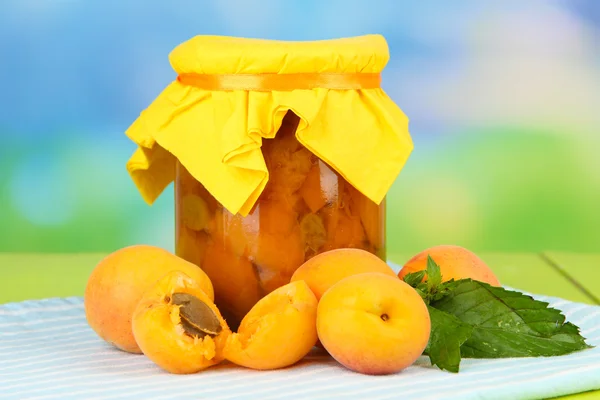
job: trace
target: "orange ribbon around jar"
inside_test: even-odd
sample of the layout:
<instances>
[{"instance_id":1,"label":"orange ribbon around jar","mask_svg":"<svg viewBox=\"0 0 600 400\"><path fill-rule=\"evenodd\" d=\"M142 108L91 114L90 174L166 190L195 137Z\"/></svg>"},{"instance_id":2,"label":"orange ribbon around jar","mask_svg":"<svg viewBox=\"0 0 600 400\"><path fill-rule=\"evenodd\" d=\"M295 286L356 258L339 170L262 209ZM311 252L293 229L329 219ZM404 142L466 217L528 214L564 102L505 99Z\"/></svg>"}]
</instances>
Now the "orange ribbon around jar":
<instances>
[{"instance_id":1,"label":"orange ribbon around jar","mask_svg":"<svg viewBox=\"0 0 600 400\"><path fill-rule=\"evenodd\" d=\"M206 74L182 73L177 78L180 83L211 91L232 91L236 90L249 91L278 91L309 90L319 88L338 90L349 90L372 89L380 88L381 82L381 73L302 73L280 74L271 73L251 74Z\"/></svg>"}]
</instances>

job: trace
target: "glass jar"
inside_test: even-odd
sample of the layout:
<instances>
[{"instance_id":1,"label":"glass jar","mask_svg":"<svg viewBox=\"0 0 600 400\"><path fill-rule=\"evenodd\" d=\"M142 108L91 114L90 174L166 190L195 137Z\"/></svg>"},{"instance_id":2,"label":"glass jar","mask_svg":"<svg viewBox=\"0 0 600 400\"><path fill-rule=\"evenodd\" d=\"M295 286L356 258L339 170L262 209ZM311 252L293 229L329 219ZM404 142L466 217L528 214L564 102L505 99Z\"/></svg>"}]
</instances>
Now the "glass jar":
<instances>
[{"instance_id":1,"label":"glass jar","mask_svg":"<svg viewBox=\"0 0 600 400\"><path fill-rule=\"evenodd\" d=\"M175 185L176 229L176 254L201 267L211 279L215 289L216 304L234 327L258 300L275 289L289 282L293 273L303 262L324 251L340 248L360 248L373 253L385 260L385 200L378 205L359 192L340 175L299 143L295 134L300 119L289 110L275 138L262 140L262 151L269 174L268 183L252 210L246 217L228 212L180 163L176 163Z\"/></svg>"}]
</instances>

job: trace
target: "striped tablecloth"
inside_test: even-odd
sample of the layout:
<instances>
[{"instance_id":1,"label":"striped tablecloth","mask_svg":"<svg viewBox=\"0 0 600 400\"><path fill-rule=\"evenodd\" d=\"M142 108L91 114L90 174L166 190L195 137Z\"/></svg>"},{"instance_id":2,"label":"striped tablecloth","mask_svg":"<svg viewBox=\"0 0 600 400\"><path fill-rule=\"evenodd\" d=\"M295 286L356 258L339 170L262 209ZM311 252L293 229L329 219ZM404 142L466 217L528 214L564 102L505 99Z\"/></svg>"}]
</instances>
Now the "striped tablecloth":
<instances>
[{"instance_id":1,"label":"striped tablecloth","mask_svg":"<svg viewBox=\"0 0 600 400\"><path fill-rule=\"evenodd\" d=\"M562 395L600 388L600 347L561 357L488 360L463 360L460 374L451 374L432 367L424 356L414 365L398 374L389 376L365 376L346 370L325 354L316 350L293 368L271 371L255 371L224 364L194 375L181 376L165 373L142 355L126 354L111 347L99 339L86 323L81 297L73 297L11 303L0 306L0 399L90 399L94 398L113 399L187 398L232 399L325 399L329 398L410 399L534 399ZM600 307L537 296L564 311L568 319L581 327L590 344L600 346Z\"/></svg>"}]
</instances>

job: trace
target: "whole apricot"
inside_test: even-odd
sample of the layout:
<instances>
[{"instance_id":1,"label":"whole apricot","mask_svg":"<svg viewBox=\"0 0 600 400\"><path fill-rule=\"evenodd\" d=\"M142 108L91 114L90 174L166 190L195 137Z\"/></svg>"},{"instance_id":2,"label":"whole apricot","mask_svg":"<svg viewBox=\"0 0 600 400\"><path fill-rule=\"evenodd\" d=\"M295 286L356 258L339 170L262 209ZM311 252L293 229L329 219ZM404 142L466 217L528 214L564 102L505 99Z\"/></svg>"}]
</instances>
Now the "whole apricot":
<instances>
[{"instance_id":1,"label":"whole apricot","mask_svg":"<svg viewBox=\"0 0 600 400\"><path fill-rule=\"evenodd\" d=\"M84 304L87 321L91 328L104 340L122 350L133 353L141 352L134 338L131 326L131 320L134 309L144 293L149 288L170 271L182 271L194 279L210 299L214 298L212 283L206 274L197 266L163 249L154 246L144 245L135 245L120 249L108 255L97 264L89 277L84 294Z\"/></svg>"},{"instance_id":2,"label":"whole apricot","mask_svg":"<svg viewBox=\"0 0 600 400\"><path fill-rule=\"evenodd\" d=\"M398 275L400 279L410 273L427 269L427 260L429 255L439 265L442 276L442 281L465 279L469 278L487 283L493 286L500 286L500 282L489 267L476 255L472 252L462 247L451 245L440 245L428 249L421 252L413 257L403 266Z\"/></svg>"},{"instance_id":3,"label":"whole apricot","mask_svg":"<svg viewBox=\"0 0 600 400\"><path fill-rule=\"evenodd\" d=\"M132 330L136 341L143 353L160 367L169 372L177 374L188 374L200 371L218 363L223 360L222 350L231 331L217 308L198 283L182 272L174 271L169 273L144 294L133 313Z\"/></svg>"},{"instance_id":4,"label":"whole apricot","mask_svg":"<svg viewBox=\"0 0 600 400\"><path fill-rule=\"evenodd\" d=\"M316 323L317 299L304 281L296 281L280 287L261 299L249 312L243 319L237 332L228 337L224 352L226 359L238 365L253 369L266 370L281 368L289 366L297 362L305 356L315 344L317 340Z\"/></svg>"},{"instance_id":5,"label":"whole apricot","mask_svg":"<svg viewBox=\"0 0 600 400\"><path fill-rule=\"evenodd\" d=\"M423 352L428 342L430 334L430 317L425 303L414 289L398 278L380 273L364 273L345 278L334 285L323 295L318 305L317 318L317 327L319 340L332 357L347 368L363 374L378 375L396 373L411 365Z\"/></svg>"},{"instance_id":6,"label":"whole apricot","mask_svg":"<svg viewBox=\"0 0 600 400\"><path fill-rule=\"evenodd\" d=\"M326 251L317 255L302 264L294 273L291 278L292 282L302 280L306 282L318 299L332 286L344 278L357 274L369 272L377 272L396 277L396 274L388 264L373 254L365 250L350 248L343 248Z\"/></svg>"}]
</instances>

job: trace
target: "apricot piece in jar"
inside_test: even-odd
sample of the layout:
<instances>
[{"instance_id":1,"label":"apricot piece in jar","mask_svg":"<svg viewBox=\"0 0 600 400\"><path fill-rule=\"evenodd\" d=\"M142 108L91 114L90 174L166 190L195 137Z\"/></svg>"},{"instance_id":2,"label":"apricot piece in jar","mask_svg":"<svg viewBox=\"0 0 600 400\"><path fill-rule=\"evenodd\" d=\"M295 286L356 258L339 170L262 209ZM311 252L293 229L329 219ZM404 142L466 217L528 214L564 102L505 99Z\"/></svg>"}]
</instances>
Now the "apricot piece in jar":
<instances>
[{"instance_id":1,"label":"apricot piece in jar","mask_svg":"<svg viewBox=\"0 0 600 400\"><path fill-rule=\"evenodd\" d=\"M271 190L287 193L292 193L298 191L302 186L312 166L312 153L304 148L301 148L282 159L280 154L276 155L278 160L274 162L275 164L269 172L271 183Z\"/></svg>"},{"instance_id":2,"label":"apricot piece in jar","mask_svg":"<svg viewBox=\"0 0 600 400\"><path fill-rule=\"evenodd\" d=\"M237 256L242 256L249 253L249 249L253 247L259 233L258 218L258 213L254 212L245 218L238 214L232 214L223 208L217 210L216 214L210 224L209 231L213 241L223 245L227 251Z\"/></svg>"},{"instance_id":3,"label":"apricot piece in jar","mask_svg":"<svg viewBox=\"0 0 600 400\"><path fill-rule=\"evenodd\" d=\"M281 200L260 200L257 210L258 214L258 228L261 230L260 235L264 231L275 234L287 234L295 228L297 224L296 214L291 205Z\"/></svg>"},{"instance_id":4,"label":"apricot piece in jar","mask_svg":"<svg viewBox=\"0 0 600 400\"><path fill-rule=\"evenodd\" d=\"M198 196L204 200L211 214L213 214L219 206L219 204L215 198L209 193L203 185L199 183L178 160L176 163L176 174L175 185L176 201L181 202L182 198L190 194ZM181 206L181 203L177 206Z\"/></svg>"},{"instance_id":5,"label":"apricot piece in jar","mask_svg":"<svg viewBox=\"0 0 600 400\"><path fill-rule=\"evenodd\" d=\"M317 212L328 203L327 188L331 192L331 188L325 186L322 180L321 163L319 162L312 166L307 175L299 192L307 206L313 213ZM331 185L329 181L324 183L337 189L337 184ZM336 180L337 178L333 172L328 171Z\"/></svg>"},{"instance_id":6,"label":"apricot piece in jar","mask_svg":"<svg viewBox=\"0 0 600 400\"><path fill-rule=\"evenodd\" d=\"M202 263L206 249L208 240L209 237L205 231L198 232L190 229L185 226L180 226L177 230L178 237L176 243L176 255L202 268Z\"/></svg>"},{"instance_id":7,"label":"apricot piece in jar","mask_svg":"<svg viewBox=\"0 0 600 400\"><path fill-rule=\"evenodd\" d=\"M133 313L132 328L135 339L143 353L157 365L170 373L181 374L195 373L221 362L223 358L223 349L231 332L216 306L195 281L183 272L174 271L169 273L144 294Z\"/></svg>"},{"instance_id":8,"label":"apricot piece in jar","mask_svg":"<svg viewBox=\"0 0 600 400\"><path fill-rule=\"evenodd\" d=\"M199 195L190 194L189 195L183 196L181 210L182 216L181 217L184 225L195 231L200 231L208 228L211 217L209 209L207 204Z\"/></svg>"},{"instance_id":9,"label":"apricot piece in jar","mask_svg":"<svg viewBox=\"0 0 600 400\"><path fill-rule=\"evenodd\" d=\"M384 245L383 240L385 233L385 224L380 222L385 220L385 200L379 205L375 203L354 188L348 185L347 188L350 198L350 214L359 217L366 236L371 245L376 249L380 249Z\"/></svg>"},{"instance_id":10,"label":"apricot piece in jar","mask_svg":"<svg viewBox=\"0 0 600 400\"><path fill-rule=\"evenodd\" d=\"M300 226L304 243L306 248L316 252L327 242L327 233L323 222L320 216L316 214L309 213L304 216L300 222Z\"/></svg>"},{"instance_id":11,"label":"apricot piece in jar","mask_svg":"<svg viewBox=\"0 0 600 400\"><path fill-rule=\"evenodd\" d=\"M278 287L288 283L293 273L304 261L305 253L300 228L297 222L296 222L293 230L286 235L261 232L258 237L257 246L250 252L250 259L256 267L263 287L267 294Z\"/></svg>"},{"instance_id":12,"label":"apricot piece in jar","mask_svg":"<svg viewBox=\"0 0 600 400\"><path fill-rule=\"evenodd\" d=\"M301 145L294 135L299 122L299 117L289 111L283 119L282 124L274 139L264 140L262 146L262 150L267 168L269 172L269 181L265 190L267 193L274 192L285 193L287 194L296 192L303 184L315 158L313 154Z\"/></svg>"},{"instance_id":13,"label":"apricot piece in jar","mask_svg":"<svg viewBox=\"0 0 600 400\"><path fill-rule=\"evenodd\" d=\"M235 364L253 369L264 370L283 368L294 364L303 358L317 342L316 322L317 299L304 281L298 281L282 286L260 300L243 319L237 332L232 334L228 337L224 352L225 358Z\"/></svg>"},{"instance_id":14,"label":"apricot piece in jar","mask_svg":"<svg viewBox=\"0 0 600 400\"><path fill-rule=\"evenodd\" d=\"M228 252L223 244L215 241L208 245L202 265L203 269L211 279L215 292L215 301L218 305L223 313L231 315L239 322L243 317L262 296L256 272L251 262L246 258Z\"/></svg>"},{"instance_id":15,"label":"apricot piece in jar","mask_svg":"<svg viewBox=\"0 0 600 400\"><path fill-rule=\"evenodd\" d=\"M326 251L341 248L357 248L366 249L367 241L365 233L359 217L349 215L348 211L344 208L339 208L334 205L325 207L320 211L323 218L327 232L327 241L323 246L322 250Z\"/></svg>"}]
</instances>

